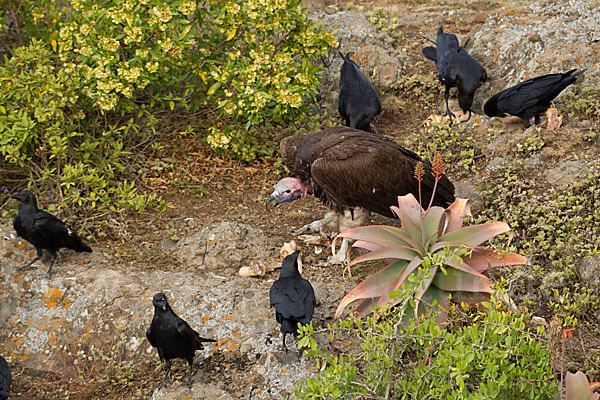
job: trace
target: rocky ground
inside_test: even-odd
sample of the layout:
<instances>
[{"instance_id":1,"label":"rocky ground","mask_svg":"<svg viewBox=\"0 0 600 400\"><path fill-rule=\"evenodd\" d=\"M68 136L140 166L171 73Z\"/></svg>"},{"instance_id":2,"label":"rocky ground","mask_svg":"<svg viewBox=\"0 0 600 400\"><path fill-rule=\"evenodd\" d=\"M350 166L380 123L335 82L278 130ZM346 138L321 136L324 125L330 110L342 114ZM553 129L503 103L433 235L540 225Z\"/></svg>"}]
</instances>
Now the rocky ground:
<instances>
[{"instance_id":1,"label":"rocky ground","mask_svg":"<svg viewBox=\"0 0 600 400\"><path fill-rule=\"evenodd\" d=\"M243 165L216 158L206 150L179 162L174 169L195 177L194 183L163 193L170 204L164 214L148 214L128 219L113 217L109 222L110 240L97 238L90 243L94 249L92 255L61 251L52 279L45 278L45 267L17 274L14 269L33 258L33 247L17 239L8 219L0 224L0 353L9 359L14 377L14 399L58 398L87 399L155 398L159 399L248 398L280 398L290 394L296 381L316 371L314 366L293 349L293 339L289 343L290 352L284 353L273 310L269 309L268 290L278 272L269 272L263 277L239 277L238 270L256 260L268 264L279 263L281 245L296 238L304 256L304 276L313 283L318 301L314 322L319 326L330 322L340 298L369 272L368 268L354 271L353 278L343 277L342 266L325 267L322 258L330 253L325 246L303 244L291 231L323 215L326 210L314 199L279 207L267 215L263 204L277 180L276 167L266 161ZM578 68L587 70L585 79L566 92L580 93L582 87L597 85L600 72L597 56L600 52L599 1L579 1L507 3L503 6L476 1L406 2L384 1L351 5L319 0L306 2L312 18L336 32L342 52L353 51L358 64L381 92L384 111L376 120L376 130L401 143L429 140L422 122L442 105L442 88L431 105L423 106L421 97L413 97L397 83L413 75L434 72L434 65L419 53L427 43L422 37L434 39L438 25L458 34L460 42L486 67L490 80L477 91L475 111L496 91L532 76ZM524 132L522 125L503 125L478 114L457 129L460 142L468 138L477 144L473 162L477 164L477 174L455 169L458 193L472 199L476 209L482 205L477 186L506 161L522 157L527 172L542 187L557 187L577 179L599 155L599 139L583 140L599 128L592 120L569 118L564 111L563 126L554 132L534 127ZM157 356L144 337L152 316L151 296L160 290L166 294L174 310L204 336L219 339L197 355L191 389L180 383L186 372L185 362L175 362L168 387L155 392L163 372ZM324 77L322 106L334 116L340 58L332 51ZM519 145L535 147L535 151L514 151ZM3 207L17 209L11 199ZM544 143L531 142L530 137L538 137ZM390 223L381 216L373 221ZM165 186L173 176L164 176ZM559 110L566 101L557 100Z\"/></svg>"}]
</instances>

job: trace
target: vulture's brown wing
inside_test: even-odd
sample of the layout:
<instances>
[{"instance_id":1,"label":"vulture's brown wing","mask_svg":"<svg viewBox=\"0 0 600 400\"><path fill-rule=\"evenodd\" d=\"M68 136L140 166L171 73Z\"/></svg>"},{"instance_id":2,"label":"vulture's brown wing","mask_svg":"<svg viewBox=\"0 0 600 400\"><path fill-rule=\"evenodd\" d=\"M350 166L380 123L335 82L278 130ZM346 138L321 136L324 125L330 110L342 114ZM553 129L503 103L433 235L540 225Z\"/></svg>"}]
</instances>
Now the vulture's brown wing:
<instances>
[{"instance_id":1,"label":"vulture's brown wing","mask_svg":"<svg viewBox=\"0 0 600 400\"><path fill-rule=\"evenodd\" d=\"M321 156L313 162L311 170L312 178L320 187L328 203L344 208L361 207L389 217L393 217L390 206L397 205L397 197L411 193L418 199L418 183L414 176L415 167L420 158L415 154L384 138L371 137L367 140L358 137L348 139L324 151ZM428 204L433 186L433 179L430 172L432 168L424 162L426 172L422 186L424 207ZM453 188L451 183L447 181L451 187L453 201Z\"/></svg>"}]
</instances>

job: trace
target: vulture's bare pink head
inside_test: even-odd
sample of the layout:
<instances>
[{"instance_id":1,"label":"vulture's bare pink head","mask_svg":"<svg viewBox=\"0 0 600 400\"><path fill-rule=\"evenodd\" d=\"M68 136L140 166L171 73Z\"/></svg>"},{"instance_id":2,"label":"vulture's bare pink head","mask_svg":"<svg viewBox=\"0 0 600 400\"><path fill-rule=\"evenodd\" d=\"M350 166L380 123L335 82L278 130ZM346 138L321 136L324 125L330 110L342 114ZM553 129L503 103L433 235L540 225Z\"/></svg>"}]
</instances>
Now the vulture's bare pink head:
<instances>
[{"instance_id":1,"label":"vulture's bare pink head","mask_svg":"<svg viewBox=\"0 0 600 400\"><path fill-rule=\"evenodd\" d=\"M307 196L308 187L299 179L290 177L286 177L278 182L273 192L268 198L266 202L267 211L280 204L293 201L299 199L303 199Z\"/></svg>"}]
</instances>

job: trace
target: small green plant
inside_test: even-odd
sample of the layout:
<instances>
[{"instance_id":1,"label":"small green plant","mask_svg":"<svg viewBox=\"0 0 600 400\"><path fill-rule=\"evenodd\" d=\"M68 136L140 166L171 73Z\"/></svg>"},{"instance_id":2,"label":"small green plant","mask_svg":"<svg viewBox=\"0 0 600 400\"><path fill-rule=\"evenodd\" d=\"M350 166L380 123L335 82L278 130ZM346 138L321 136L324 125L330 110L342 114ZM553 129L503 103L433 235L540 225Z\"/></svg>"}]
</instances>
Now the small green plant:
<instances>
[{"instance_id":1,"label":"small green plant","mask_svg":"<svg viewBox=\"0 0 600 400\"><path fill-rule=\"evenodd\" d=\"M548 400L556 398L549 348L544 344L545 331L543 327L528 328L528 315L511 313L496 296L489 302L484 302L481 307L469 309L467 313L461 313L458 307L451 309L452 322L446 330L437 325L435 313L405 325L401 324L403 310L399 307L385 307L378 310L376 315L360 318L353 315L325 328L315 330L312 326L302 327L300 345L306 345L308 357L315 361L320 373L298 383L294 392L295 398L306 399L357 398L383 399L387 398L408 399L541 399Z\"/></svg>"},{"instance_id":2,"label":"small green plant","mask_svg":"<svg viewBox=\"0 0 600 400\"><path fill-rule=\"evenodd\" d=\"M516 146L517 152L526 155L534 153L542 148L545 144L544 140L542 136L537 134L538 133L534 133L520 138L524 140L517 140L508 143Z\"/></svg>"},{"instance_id":3,"label":"small green plant","mask_svg":"<svg viewBox=\"0 0 600 400\"><path fill-rule=\"evenodd\" d=\"M418 315L420 303L429 304L438 304L444 309L448 309L450 294L456 300L476 303L486 299L491 290L491 280L481 273L493 268L511 265L522 265L527 263L527 259L520 255L479 246L484 242L511 229L504 222L495 222L463 227L464 218L471 215L467 199L458 199L446 209L432 206L425 211L412 194L398 197L398 207L390 207L401 222L400 228L385 225L359 227L344 231L338 237L356 240L353 246L369 251L351 261L349 267L359 263L374 260L389 260L389 264L360 283L343 298L336 311L336 319L351 302L361 300L356 312L361 316L369 313L374 305L382 306L388 304L394 305L398 302L386 295L395 290L403 290L408 278L416 272L420 266L425 266L429 273L428 278L420 282L415 300L414 318ZM439 155L434 159L433 168L437 183L443 172L443 164ZM425 171L419 162L414 176L420 182Z\"/></svg>"},{"instance_id":4,"label":"small green plant","mask_svg":"<svg viewBox=\"0 0 600 400\"><path fill-rule=\"evenodd\" d=\"M405 140L406 147L410 148L425 159L433 159L434 155L439 153L447 163L450 173L454 176L467 176L477 171L477 160L483 157L483 152L474 137L467 132L465 126L460 124L451 127L448 120L443 118L439 120L435 119L429 119L419 130L419 134L410 137Z\"/></svg>"}]
</instances>

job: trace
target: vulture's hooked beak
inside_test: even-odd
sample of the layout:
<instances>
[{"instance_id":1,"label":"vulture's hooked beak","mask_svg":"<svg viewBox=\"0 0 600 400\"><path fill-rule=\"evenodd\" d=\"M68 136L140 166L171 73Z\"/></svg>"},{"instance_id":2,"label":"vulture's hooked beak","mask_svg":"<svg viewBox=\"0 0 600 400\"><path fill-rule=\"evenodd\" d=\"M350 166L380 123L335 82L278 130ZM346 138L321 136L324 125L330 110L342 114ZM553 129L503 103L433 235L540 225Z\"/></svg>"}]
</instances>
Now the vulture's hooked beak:
<instances>
[{"instance_id":1,"label":"vulture's hooked beak","mask_svg":"<svg viewBox=\"0 0 600 400\"><path fill-rule=\"evenodd\" d=\"M270 212L272 208L280 204L279 199L279 192L276 190L267 198L266 203L266 210Z\"/></svg>"}]
</instances>

